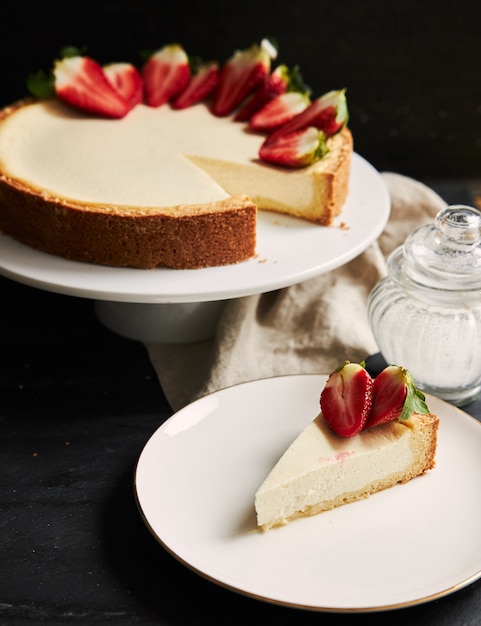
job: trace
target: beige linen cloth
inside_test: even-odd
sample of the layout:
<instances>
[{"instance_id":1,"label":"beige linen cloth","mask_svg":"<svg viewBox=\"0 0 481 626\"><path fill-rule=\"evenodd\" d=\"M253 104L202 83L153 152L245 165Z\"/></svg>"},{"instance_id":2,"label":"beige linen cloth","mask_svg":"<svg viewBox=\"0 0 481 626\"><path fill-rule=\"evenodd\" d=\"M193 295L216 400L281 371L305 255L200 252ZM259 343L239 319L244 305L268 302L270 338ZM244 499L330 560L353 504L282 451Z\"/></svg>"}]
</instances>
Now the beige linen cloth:
<instances>
[{"instance_id":1,"label":"beige linen cloth","mask_svg":"<svg viewBox=\"0 0 481 626\"><path fill-rule=\"evenodd\" d=\"M398 174L386 172L381 174L391 196L391 215L383 233L364 253L342 267L299 284L272 292L238 298L228 301L220 317L215 338L188 344L146 344L146 348L165 395L173 410L177 410L201 396L241 382L281 375L304 374L327 374L345 360L360 361L379 350L369 326L367 312L367 298L372 288L386 273L386 256L395 248L403 243L407 235L420 225L433 222L434 215L447 204L432 189L417 181Z\"/></svg>"}]
</instances>

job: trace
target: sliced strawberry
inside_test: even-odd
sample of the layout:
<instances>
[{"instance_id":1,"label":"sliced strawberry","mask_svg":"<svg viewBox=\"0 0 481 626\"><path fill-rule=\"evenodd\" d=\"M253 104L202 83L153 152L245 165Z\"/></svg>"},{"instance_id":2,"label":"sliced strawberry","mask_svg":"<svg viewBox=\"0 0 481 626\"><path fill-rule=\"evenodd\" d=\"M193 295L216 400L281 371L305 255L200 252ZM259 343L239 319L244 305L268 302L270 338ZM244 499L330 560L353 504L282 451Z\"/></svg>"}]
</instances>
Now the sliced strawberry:
<instances>
[{"instance_id":1,"label":"sliced strawberry","mask_svg":"<svg viewBox=\"0 0 481 626\"><path fill-rule=\"evenodd\" d=\"M196 72L192 74L189 82L186 87L172 102L173 109L182 109L188 107L205 99L212 94L218 84L219 74L219 67L217 61L212 61L201 65Z\"/></svg>"},{"instance_id":2,"label":"sliced strawberry","mask_svg":"<svg viewBox=\"0 0 481 626\"><path fill-rule=\"evenodd\" d=\"M374 379L373 390L373 400L372 407L365 426L367 428L395 420L407 420L414 412L421 413L428 413L429 411L425 402L425 396L415 387L413 377L406 369L396 365L389 365Z\"/></svg>"},{"instance_id":3,"label":"sliced strawberry","mask_svg":"<svg viewBox=\"0 0 481 626\"><path fill-rule=\"evenodd\" d=\"M290 70L286 65L279 65L270 75L266 77L262 83L248 100L244 106L237 112L234 118L237 121L244 121L248 120L267 103L283 93L290 92L297 92L308 93L308 89L305 84L297 66Z\"/></svg>"},{"instance_id":4,"label":"sliced strawberry","mask_svg":"<svg viewBox=\"0 0 481 626\"><path fill-rule=\"evenodd\" d=\"M214 95L212 111L215 116L224 116L233 112L255 89L259 87L269 74L271 65L271 59L275 57L276 52L268 40L263 40L260 45L255 44L242 51L236 51L233 55L221 68L218 85Z\"/></svg>"},{"instance_id":5,"label":"sliced strawberry","mask_svg":"<svg viewBox=\"0 0 481 626\"><path fill-rule=\"evenodd\" d=\"M331 373L321 394L320 403L322 412L327 423L335 433L343 437L352 437L363 429L370 411L372 403L372 396L373 380L363 364L347 362Z\"/></svg>"},{"instance_id":6,"label":"sliced strawberry","mask_svg":"<svg viewBox=\"0 0 481 626\"><path fill-rule=\"evenodd\" d=\"M184 90L189 82L191 74L188 57L182 46L175 44L171 44L165 46L153 54L146 62L143 66L141 71L144 83L146 105L153 107L158 107L168 102Z\"/></svg>"},{"instance_id":7,"label":"sliced strawberry","mask_svg":"<svg viewBox=\"0 0 481 626\"><path fill-rule=\"evenodd\" d=\"M63 100L76 107L89 112L113 118L123 118L131 108L128 103L114 88L107 78L101 66L88 56L74 56L64 58L56 62L53 70L55 90L56 94Z\"/></svg>"},{"instance_id":8,"label":"sliced strawberry","mask_svg":"<svg viewBox=\"0 0 481 626\"><path fill-rule=\"evenodd\" d=\"M104 73L111 84L116 90L127 102L131 108L143 101L143 81L140 73L135 66L129 63L111 63L103 67Z\"/></svg>"},{"instance_id":9,"label":"sliced strawberry","mask_svg":"<svg viewBox=\"0 0 481 626\"><path fill-rule=\"evenodd\" d=\"M244 121L249 120L251 116L268 102L277 96L287 91L289 82L289 69L284 65L279 65L271 74L266 77L248 100L239 110L235 115L234 120L239 121Z\"/></svg>"},{"instance_id":10,"label":"sliced strawberry","mask_svg":"<svg viewBox=\"0 0 481 626\"><path fill-rule=\"evenodd\" d=\"M309 126L313 126L325 132L327 136L333 135L346 125L348 120L348 112L345 94L345 90L330 91L313 102L302 112L294 117L271 135L270 139L274 140L283 134L287 134Z\"/></svg>"},{"instance_id":11,"label":"sliced strawberry","mask_svg":"<svg viewBox=\"0 0 481 626\"><path fill-rule=\"evenodd\" d=\"M298 131L279 137L277 141L271 142L267 140L263 143L259 151L259 155L262 160L273 164L288 167L295 168L308 166L318 159L322 158L326 151L326 138L324 133L313 127L309 127Z\"/></svg>"},{"instance_id":12,"label":"sliced strawberry","mask_svg":"<svg viewBox=\"0 0 481 626\"><path fill-rule=\"evenodd\" d=\"M288 92L279 95L267 103L250 118L249 125L252 130L271 133L285 124L294 117L303 111L309 106L310 102L308 94L297 92Z\"/></svg>"}]
</instances>

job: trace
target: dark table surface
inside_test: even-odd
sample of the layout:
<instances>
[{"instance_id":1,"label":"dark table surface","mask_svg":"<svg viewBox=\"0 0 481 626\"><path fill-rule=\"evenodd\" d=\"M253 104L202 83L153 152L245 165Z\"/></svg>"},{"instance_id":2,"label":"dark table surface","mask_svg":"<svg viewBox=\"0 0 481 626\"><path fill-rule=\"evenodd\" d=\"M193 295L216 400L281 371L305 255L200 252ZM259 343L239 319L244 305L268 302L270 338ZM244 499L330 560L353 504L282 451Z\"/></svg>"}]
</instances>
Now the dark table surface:
<instances>
[{"instance_id":1,"label":"dark table surface","mask_svg":"<svg viewBox=\"0 0 481 626\"><path fill-rule=\"evenodd\" d=\"M0 395L1 448L0 495L1 514L0 625L47 624L51 626L72 624L153 625L214 625L255 623L353 625L363 622L366 616L311 612L276 606L231 592L197 575L168 554L147 529L136 506L133 483L136 462L149 437L172 414L143 345L111 333L96 318L92 301L43 291L0 277L1 310ZM448 596L418 606L369 615L369 623L420 626L478 626L481 622L481 580ZM467 201L460 189L442 188L448 200ZM480 420L481 400L463 408ZM372 356L367 363L375 370L382 362L379 356Z\"/></svg>"}]
</instances>

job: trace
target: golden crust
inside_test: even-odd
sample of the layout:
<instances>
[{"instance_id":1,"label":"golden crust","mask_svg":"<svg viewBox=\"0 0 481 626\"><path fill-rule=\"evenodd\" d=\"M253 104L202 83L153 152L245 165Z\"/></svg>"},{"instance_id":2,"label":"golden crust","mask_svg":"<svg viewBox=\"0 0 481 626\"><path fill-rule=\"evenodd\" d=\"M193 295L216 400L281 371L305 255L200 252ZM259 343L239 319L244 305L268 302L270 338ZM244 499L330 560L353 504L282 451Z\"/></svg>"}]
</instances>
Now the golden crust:
<instances>
[{"instance_id":1,"label":"golden crust","mask_svg":"<svg viewBox=\"0 0 481 626\"><path fill-rule=\"evenodd\" d=\"M240 197L201 207L176 207L174 211L140 214L122 211L120 207L93 206L65 201L32 191L20 183L0 176L0 230L21 242L36 249L72 260L116 267L132 267L142 269L150 269L161 266L179 269L189 269L238 263L255 256L257 207L246 197Z\"/></svg>"}]
</instances>

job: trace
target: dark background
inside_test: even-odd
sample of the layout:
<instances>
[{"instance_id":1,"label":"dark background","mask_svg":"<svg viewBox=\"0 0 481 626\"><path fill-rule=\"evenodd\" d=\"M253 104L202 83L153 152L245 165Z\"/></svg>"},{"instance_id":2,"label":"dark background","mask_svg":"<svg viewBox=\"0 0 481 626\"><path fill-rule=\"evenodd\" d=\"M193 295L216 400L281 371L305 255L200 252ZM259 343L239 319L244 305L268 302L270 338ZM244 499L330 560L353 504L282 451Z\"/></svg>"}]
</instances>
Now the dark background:
<instances>
[{"instance_id":1,"label":"dark background","mask_svg":"<svg viewBox=\"0 0 481 626\"><path fill-rule=\"evenodd\" d=\"M266 36L276 36L280 49L279 62L298 66L316 96L335 88L346 87L356 150L380 170L392 170L424 180L431 178L476 178L481 170L481 4L476 0L337 0L294 0L290 2L266 0L169 0L86 0L76 3L54 0L35 1L3 0L0 18L0 57L3 69L0 82L0 106L25 95L25 76L39 68L48 69L64 45L86 46L88 53L101 62L128 61L140 65L143 51L156 49L167 43L180 42L189 53L224 61L236 49L242 49Z\"/></svg>"},{"instance_id":2,"label":"dark background","mask_svg":"<svg viewBox=\"0 0 481 626\"><path fill-rule=\"evenodd\" d=\"M174 559L151 535L137 509L133 486L134 466L148 438L171 413L143 345L108 332L95 317L92 301L41 291L0 276L0 626L94 626L215 626L257 624L317 626L386 626L476 626L480 624L481 580L454 594L420 606L369 615L319 614L271 605L230 592L202 578ZM392 170L424 180L436 178L453 201L464 200L462 179L481 178L481 5L480 1L366 0L219 1L89 0L3 0L0 9L0 107L24 96L26 75L40 68L48 69L63 45L87 46L88 53L102 62L129 61L140 64L141 52L178 40L189 53L225 60L237 48L243 48L267 35L274 35L280 43L280 62L299 66L315 94L346 86L356 150L380 170ZM479 418L479 400L471 413Z\"/></svg>"}]
</instances>

